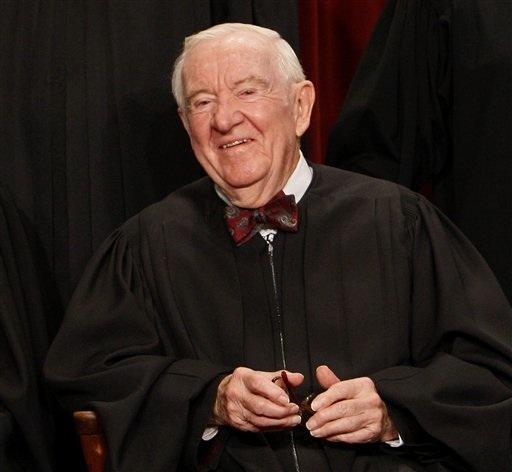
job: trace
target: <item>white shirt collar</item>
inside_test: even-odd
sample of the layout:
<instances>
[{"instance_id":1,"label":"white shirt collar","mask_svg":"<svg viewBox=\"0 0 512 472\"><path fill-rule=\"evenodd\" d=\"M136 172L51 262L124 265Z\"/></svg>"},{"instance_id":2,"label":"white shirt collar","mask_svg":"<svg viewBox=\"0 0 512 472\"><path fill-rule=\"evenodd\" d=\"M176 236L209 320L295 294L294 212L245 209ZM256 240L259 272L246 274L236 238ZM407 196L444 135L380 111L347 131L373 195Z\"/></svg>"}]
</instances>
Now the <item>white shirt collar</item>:
<instances>
[{"instance_id":1,"label":"white shirt collar","mask_svg":"<svg viewBox=\"0 0 512 472\"><path fill-rule=\"evenodd\" d=\"M306 192L311 182L313 176L313 172L312 168L308 166L307 162L301 150L299 160L294 170L290 176L283 189L283 192L287 195L294 195L296 203L300 201ZM215 190L219 197L227 204L231 204L228 197L224 193L221 188L215 184Z\"/></svg>"}]
</instances>

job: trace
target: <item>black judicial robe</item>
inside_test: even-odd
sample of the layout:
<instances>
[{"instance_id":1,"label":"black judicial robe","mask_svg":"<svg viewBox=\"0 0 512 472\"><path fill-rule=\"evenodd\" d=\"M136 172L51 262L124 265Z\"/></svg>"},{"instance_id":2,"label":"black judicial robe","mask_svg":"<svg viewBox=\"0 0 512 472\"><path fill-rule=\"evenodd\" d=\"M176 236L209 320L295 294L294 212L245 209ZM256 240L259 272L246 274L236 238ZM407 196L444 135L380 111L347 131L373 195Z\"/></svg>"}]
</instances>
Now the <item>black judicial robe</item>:
<instances>
[{"instance_id":1,"label":"black judicial robe","mask_svg":"<svg viewBox=\"0 0 512 472\"><path fill-rule=\"evenodd\" d=\"M479 250L495 273L510 301L512 297L512 150L512 2L508 0L389 0L370 41L342 108L340 116L330 135L326 162L331 165L381 178L386 178L418 191L425 182L430 183L433 202L457 225Z\"/></svg>"},{"instance_id":2,"label":"black judicial robe","mask_svg":"<svg viewBox=\"0 0 512 472\"><path fill-rule=\"evenodd\" d=\"M407 445L396 451L384 445L356 446L322 443L331 470L445 470L504 471L511 465L512 391L512 312L487 265L462 234L423 198L395 184L324 166L314 166L314 180L300 204L301 232L285 235L281 291L285 324L297 314L287 309L287 299L303 299L304 346L286 346L289 352L303 351L312 369L321 364L330 365L340 378L371 376ZM75 293L62 326L50 350L46 366L46 376L67 409L94 407L103 419L110 451L111 471L194 470L198 456L215 444L214 459L220 470L282 470L264 436L257 434L241 434L223 427L214 443L201 443L201 435L209 417L218 383L227 372L251 359L252 368L259 367L254 352L273 348L271 340L253 338L255 309L247 309L247 286L237 251L224 226L221 203L208 179L203 179L176 192L129 220L104 243L89 265ZM285 257L288 246L302 258L300 267ZM312 374L304 372L310 384Z\"/></svg>"},{"instance_id":3,"label":"black judicial robe","mask_svg":"<svg viewBox=\"0 0 512 472\"><path fill-rule=\"evenodd\" d=\"M48 312L42 292L43 286L36 265L33 242L22 215L16 206L9 192L0 183L0 471L5 472L27 471L48 472L55 470L55 430L50 399L42 378L42 368L49 343L49 336L46 316Z\"/></svg>"}]
</instances>

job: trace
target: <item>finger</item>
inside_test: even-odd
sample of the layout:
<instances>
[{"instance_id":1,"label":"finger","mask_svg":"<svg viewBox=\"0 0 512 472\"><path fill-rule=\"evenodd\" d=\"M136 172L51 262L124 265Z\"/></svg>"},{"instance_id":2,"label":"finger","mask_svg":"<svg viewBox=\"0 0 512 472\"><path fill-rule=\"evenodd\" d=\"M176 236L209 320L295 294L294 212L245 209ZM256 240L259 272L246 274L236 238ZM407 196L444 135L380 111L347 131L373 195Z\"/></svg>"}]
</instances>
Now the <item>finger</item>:
<instances>
[{"instance_id":1,"label":"finger","mask_svg":"<svg viewBox=\"0 0 512 472\"><path fill-rule=\"evenodd\" d=\"M330 368L325 365L321 365L316 370L316 376L318 381L323 388L327 389L336 383L340 381L340 380L334 373Z\"/></svg>"},{"instance_id":2,"label":"finger","mask_svg":"<svg viewBox=\"0 0 512 472\"><path fill-rule=\"evenodd\" d=\"M337 402L316 412L308 421L306 424L307 429L313 430L321 427L327 423L339 419L359 415L365 411L362 402L358 400L346 400Z\"/></svg>"},{"instance_id":3,"label":"finger","mask_svg":"<svg viewBox=\"0 0 512 472\"><path fill-rule=\"evenodd\" d=\"M290 384L294 387L298 387L299 386L303 383L304 379L304 375L300 373L295 373L287 371L286 370L288 380Z\"/></svg>"},{"instance_id":4,"label":"finger","mask_svg":"<svg viewBox=\"0 0 512 472\"><path fill-rule=\"evenodd\" d=\"M374 442L378 441L378 437L374 433L373 431L365 428L353 432L334 435L329 437L325 437L324 439L331 442L341 442L353 444L361 444Z\"/></svg>"},{"instance_id":5,"label":"finger","mask_svg":"<svg viewBox=\"0 0 512 472\"><path fill-rule=\"evenodd\" d=\"M272 378L272 382L274 383L289 393L288 390L291 388L295 388L301 385L304 380L304 375L300 373L294 373L284 370L277 375Z\"/></svg>"},{"instance_id":6,"label":"finger","mask_svg":"<svg viewBox=\"0 0 512 472\"><path fill-rule=\"evenodd\" d=\"M270 417L256 415L248 411L245 416L245 421L251 425L259 430L266 430L289 429L294 427L301 423L301 419L300 415L295 414L291 415L281 418L268 418Z\"/></svg>"},{"instance_id":7,"label":"finger","mask_svg":"<svg viewBox=\"0 0 512 472\"><path fill-rule=\"evenodd\" d=\"M360 430L366 427L366 420L362 414L360 415L337 419L326 423L319 427L310 431L311 435L316 438L327 438L355 432Z\"/></svg>"},{"instance_id":8,"label":"finger","mask_svg":"<svg viewBox=\"0 0 512 472\"><path fill-rule=\"evenodd\" d=\"M311 404L312 411L318 411L331 405L338 402L351 398L349 394L350 386L345 386L343 382L338 382L333 385L323 392L317 395Z\"/></svg>"},{"instance_id":9,"label":"finger","mask_svg":"<svg viewBox=\"0 0 512 472\"><path fill-rule=\"evenodd\" d=\"M290 404L286 407L278 405L263 397L255 395L246 392L241 398L233 398L227 397L228 401L224 404L223 415L224 423L239 429L247 431L254 431L253 427L280 425L282 422L284 428L297 422L292 418L298 416L298 406L294 404ZM268 419L277 422L275 423L271 422L267 424Z\"/></svg>"},{"instance_id":10,"label":"finger","mask_svg":"<svg viewBox=\"0 0 512 472\"><path fill-rule=\"evenodd\" d=\"M280 376L280 373L258 372L253 372L252 374L248 375L244 378L244 384L247 391L255 395L264 397L274 402L283 406L288 406L290 403L289 397L286 391L276 383L272 383L272 378Z\"/></svg>"},{"instance_id":11,"label":"finger","mask_svg":"<svg viewBox=\"0 0 512 472\"><path fill-rule=\"evenodd\" d=\"M317 396L312 403L311 406L314 411L317 411L339 401L374 394L376 391L372 380L368 378L364 378L348 379L350 380L339 381Z\"/></svg>"},{"instance_id":12,"label":"finger","mask_svg":"<svg viewBox=\"0 0 512 472\"><path fill-rule=\"evenodd\" d=\"M257 375L251 376L247 379L246 384L247 389L253 393L268 398L268 399L284 406L287 406L291 403L287 392L281 380L274 382L271 381L277 377L281 378L281 370L273 373L265 372L256 372ZM298 373L287 372L288 382L294 387L299 385L303 382L304 376Z\"/></svg>"},{"instance_id":13,"label":"finger","mask_svg":"<svg viewBox=\"0 0 512 472\"><path fill-rule=\"evenodd\" d=\"M279 419L285 418L291 415L295 415L298 413L299 409L298 405L288 402L286 406L278 404L260 395L246 394L243 399L242 403L242 407L249 412L257 416L262 416L270 418Z\"/></svg>"}]
</instances>

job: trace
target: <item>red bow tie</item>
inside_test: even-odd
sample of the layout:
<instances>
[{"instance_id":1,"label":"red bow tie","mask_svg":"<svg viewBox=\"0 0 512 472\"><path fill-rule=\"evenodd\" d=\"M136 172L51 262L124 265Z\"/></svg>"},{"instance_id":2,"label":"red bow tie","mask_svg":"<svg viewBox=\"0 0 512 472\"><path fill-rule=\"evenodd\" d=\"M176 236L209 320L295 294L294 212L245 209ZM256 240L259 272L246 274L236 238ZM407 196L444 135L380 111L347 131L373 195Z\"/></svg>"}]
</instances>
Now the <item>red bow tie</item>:
<instances>
[{"instance_id":1,"label":"red bow tie","mask_svg":"<svg viewBox=\"0 0 512 472\"><path fill-rule=\"evenodd\" d=\"M254 209L245 209L230 205L225 208L225 218L229 231L235 242L238 246L246 242L262 229L275 229L290 232L297 232L298 228L298 209L293 195L285 195L281 190L275 197L262 207Z\"/></svg>"}]
</instances>

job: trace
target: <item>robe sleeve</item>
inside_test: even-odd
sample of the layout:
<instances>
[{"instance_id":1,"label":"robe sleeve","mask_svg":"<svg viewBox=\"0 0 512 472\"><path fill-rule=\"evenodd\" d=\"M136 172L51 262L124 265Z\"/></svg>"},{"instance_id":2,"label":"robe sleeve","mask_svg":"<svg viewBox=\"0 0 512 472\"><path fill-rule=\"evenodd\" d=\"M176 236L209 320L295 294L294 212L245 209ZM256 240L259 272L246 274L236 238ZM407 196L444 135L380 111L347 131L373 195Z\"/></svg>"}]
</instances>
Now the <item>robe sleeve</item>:
<instances>
[{"instance_id":1,"label":"robe sleeve","mask_svg":"<svg viewBox=\"0 0 512 472\"><path fill-rule=\"evenodd\" d=\"M170 471L196 468L202 433L210 417L218 383L227 371L226 367L193 358L185 359L174 354L167 341L164 349L157 315L144 275L137 261L135 244L119 230L110 237L95 254L75 292L60 330L50 349L45 368L47 378L65 408L71 410L93 408L101 416L109 451L109 471Z\"/></svg>"},{"instance_id":2,"label":"robe sleeve","mask_svg":"<svg viewBox=\"0 0 512 472\"><path fill-rule=\"evenodd\" d=\"M426 460L437 448L428 448L436 443L443 446L463 460L469 470L483 472L491 470L509 470L512 461L511 442L512 420L512 311L492 273L480 255L461 233L446 217L421 197L406 194L404 211L407 216L412 276L409 349L411 354L410 364L389 368L372 375L378 391L388 406L407 447Z\"/></svg>"},{"instance_id":3,"label":"robe sleeve","mask_svg":"<svg viewBox=\"0 0 512 472\"><path fill-rule=\"evenodd\" d=\"M342 108L341 115L330 133L326 162L330 165L393 181L417 190L423 182L438 174L446 166L449 127L446 122L451 78L449 63L449 31L450 11L446 0L391 0L386 6L367 47Z\"/></svg>"}]
</instances>

